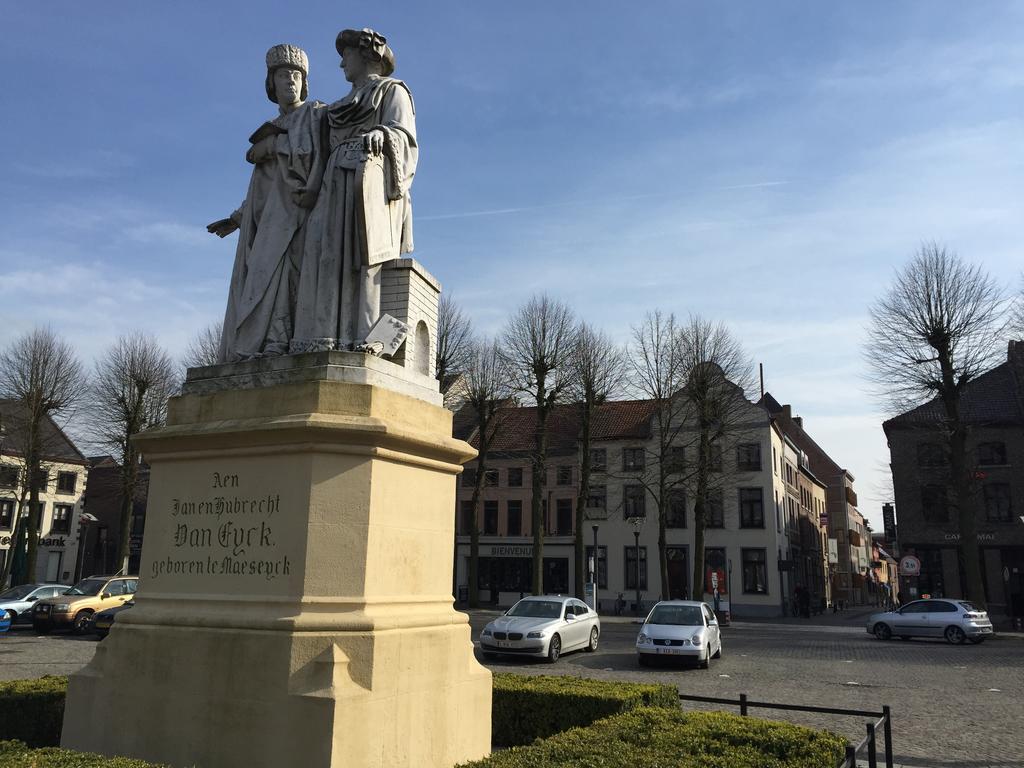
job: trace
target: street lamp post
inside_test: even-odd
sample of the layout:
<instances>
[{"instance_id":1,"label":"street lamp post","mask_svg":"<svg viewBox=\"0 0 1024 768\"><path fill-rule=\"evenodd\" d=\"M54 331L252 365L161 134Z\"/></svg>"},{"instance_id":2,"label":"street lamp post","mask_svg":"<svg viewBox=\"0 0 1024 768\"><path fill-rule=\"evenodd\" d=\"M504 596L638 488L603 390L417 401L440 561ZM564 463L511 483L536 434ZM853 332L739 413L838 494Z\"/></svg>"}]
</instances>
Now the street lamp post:
<instances>
[{"instance_id":1,"label":"street lamp post","mask_svg":"<svg viewBox=\"0 0 1024 768\"><path fill-rule=\"evenodd\" d=\"M645 517L639 515L628 518L628 522L634 527L636 570L635 576L636 580L636 615L641 616L641 577L639 539L641 529L645 521Z\"/></svg>"},{"instance_id":2,"label":"street lamp post","mask_svg":"<svg viewBox=\"0 0 1024 768\"><path fill-rule=\"evenodd\" d=\"M598 534L599 525L592 525L593 537L593 563L592 576L591 580L593 584L594 604L594 611L598 612L598 585L599 561Z\"/></svg>"}]
</instances>

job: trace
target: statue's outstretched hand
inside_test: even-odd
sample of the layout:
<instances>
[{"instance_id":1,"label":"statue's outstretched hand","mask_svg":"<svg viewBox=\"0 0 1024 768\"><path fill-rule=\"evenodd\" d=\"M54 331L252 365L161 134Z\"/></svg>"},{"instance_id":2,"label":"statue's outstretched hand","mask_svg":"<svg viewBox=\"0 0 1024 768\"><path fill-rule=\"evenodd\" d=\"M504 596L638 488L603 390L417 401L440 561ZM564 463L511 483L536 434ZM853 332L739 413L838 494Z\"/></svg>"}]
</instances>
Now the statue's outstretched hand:
<instances>
[{"instance_id":1,"label":"statue's outstretched hand","mask_svg":"<svg viewBox=\"0 0 1024 768\"><path fill-rule=\"evenodd\" d=\"M376 129L364 135L364 148L375 155L379 155L383 151L384 139L384 132L378 129Z\"/></svg>"},{"instance_id":2,"label":"statue's outstretched hand","mask_svg":"<svg viewBox=\"0 0 1024 768\"><path fill-rule=\"evenodd\" d=\"M223 238L237 230L239 226L234 219L228 217L211 223L207 227L208 232L216 235L221 238Z\"/></svg>"}]
</instances>

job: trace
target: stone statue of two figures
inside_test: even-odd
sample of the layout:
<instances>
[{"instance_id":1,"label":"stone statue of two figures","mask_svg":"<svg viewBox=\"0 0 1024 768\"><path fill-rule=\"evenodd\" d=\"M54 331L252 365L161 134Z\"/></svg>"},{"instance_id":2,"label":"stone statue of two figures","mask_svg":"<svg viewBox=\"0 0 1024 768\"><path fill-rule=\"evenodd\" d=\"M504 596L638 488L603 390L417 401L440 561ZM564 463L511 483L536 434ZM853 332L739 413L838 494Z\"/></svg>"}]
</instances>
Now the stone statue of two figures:
<instances>
[{"instance_id":1,"label":"stone statue of two figures","mask_svg":"<svg viewBox=\"0 0 1024 768\"><path fill-rule=\"evenodd\" d=\"M209 224L208 231L221 237L240 231L220 347L220 362L231 362L265 356L325 350L375 350L367 346L367 337L380 316L381 264L413 250L410 189L418 157L413 99L407 85L392 76L396 59L385 38L370 29L345 29L336 37L345 79L353 85L348 95L330 105L307 100L308 57L301 48L277 44L267 52L266 93L279 106L279 115L253 133L246 157L254 166L245 201L230 217Z\"/></svg>"}]
</instances>

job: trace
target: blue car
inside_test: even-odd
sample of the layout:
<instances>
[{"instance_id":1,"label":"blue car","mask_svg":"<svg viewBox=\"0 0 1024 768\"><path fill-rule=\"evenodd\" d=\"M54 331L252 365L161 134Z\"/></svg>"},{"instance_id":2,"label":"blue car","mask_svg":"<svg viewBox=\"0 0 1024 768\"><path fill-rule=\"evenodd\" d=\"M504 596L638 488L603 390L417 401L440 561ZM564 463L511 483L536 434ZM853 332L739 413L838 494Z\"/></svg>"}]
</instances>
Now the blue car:
<instances>
[{"instance_id":1,"label":"blue car","mask_svg":"<svg viewBox=\"0 0 1024 768\"><path fill-rule=\"evenodd\" d=\"M6 633L10 628L11 624L11 620L10 616L6 610L0 609L0 633Z\"/></svg>"}]
</instances>

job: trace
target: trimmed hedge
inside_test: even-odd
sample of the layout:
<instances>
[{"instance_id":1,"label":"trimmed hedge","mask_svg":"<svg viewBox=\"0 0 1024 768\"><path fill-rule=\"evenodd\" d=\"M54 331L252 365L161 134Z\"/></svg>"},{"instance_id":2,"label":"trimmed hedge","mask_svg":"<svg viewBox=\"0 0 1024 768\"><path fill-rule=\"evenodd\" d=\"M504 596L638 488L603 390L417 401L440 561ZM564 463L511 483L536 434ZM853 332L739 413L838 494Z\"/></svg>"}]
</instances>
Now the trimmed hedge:
<instances>
[{"instance_id":1,"label":"trimmed hedge","mask_svg":"<svg viewBox=\"0 0 1024 768\"><path fill-rule=\"evenodd\" d=\"M0 764L6 768L169 768L133 759L121 757L111 757L50 747L39 749L30 749L24 743L16 741L0 741Z\"/></svg>"},{"instance_id":2,"label":"trimmed hedge","mask_svg":"<svg viewBox=\"0 0 1024 768\"><path fill-rule=\"evenodd\" d=\"M0 740L18 740L31 747L57 746L60 740L67 687L67 677L47 676L35 679L0 682Z\"/></svg>"},{"instance_id":3,"label":"trimmed hedge","mask_svg":"<svg viewBox=\"0 0 1024 768\"><path fill-rule=\"evenodd\" d=\"M675 687L668 685L613 682L562 676L526 676L511 674L494 674L493 679L492 710L492 743L501 746L525 745L575 727L585 727L600 719L646 706L679 707L678 693Z\"/></svg>"},{"instance_id":4,"label":"trimmed hedge","mask_svg":"<svg viewBox=\"0 0 1024 768\"><path fill-rule=\"evenodd\" d=\"M576 728L524 747L514 747L485 759L465 764L464 768L638 768L825 768L836 765L843 756L846 740L836 735L799 726L718 712L684 712L679 709L645 707L601 720L586 728Z\"/></svg>"}]
</instances>

